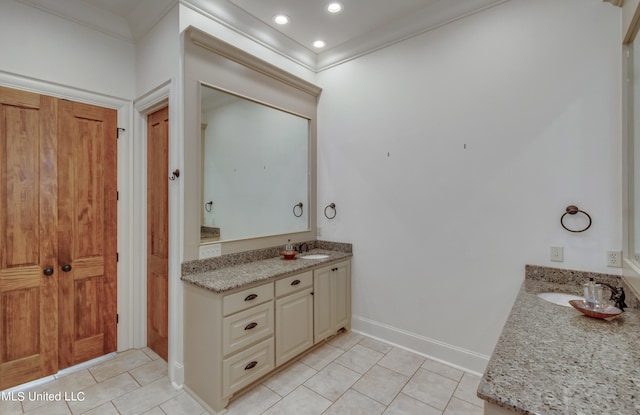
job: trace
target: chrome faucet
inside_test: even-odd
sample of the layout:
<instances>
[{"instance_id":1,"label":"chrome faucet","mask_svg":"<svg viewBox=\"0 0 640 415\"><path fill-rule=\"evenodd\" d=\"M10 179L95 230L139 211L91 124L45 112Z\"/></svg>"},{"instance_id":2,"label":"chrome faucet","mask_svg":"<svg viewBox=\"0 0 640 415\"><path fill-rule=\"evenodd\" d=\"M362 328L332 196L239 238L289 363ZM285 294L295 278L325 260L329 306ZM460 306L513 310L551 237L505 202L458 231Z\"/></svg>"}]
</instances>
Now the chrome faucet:
<instances>
[{"instance_id":1,"label":"chrome faucet","mask_svg":"<svg viewBox=\"0 0 640 415\"><path fill-rule=\"evenodd\" d=\"M306 252L310 251L309 250L309 245L305 242L301 243L300 243L297 250L299 253Z\"/></svg>"},{"instance_id":2,"label":"chrome faucet","mask_svg":"<svg viewBox=\"0 0 640 415\"><path fill-rule=\"evenodd\" d=\"M597 284L603 285L607 287L611 290L612 294L611 295L610 300L614 302L616 307L622 311L628 307L625 302L625 295L623 287L615 287L607 283L601 282L596 281Z\"/></svg>"}]
</instances>

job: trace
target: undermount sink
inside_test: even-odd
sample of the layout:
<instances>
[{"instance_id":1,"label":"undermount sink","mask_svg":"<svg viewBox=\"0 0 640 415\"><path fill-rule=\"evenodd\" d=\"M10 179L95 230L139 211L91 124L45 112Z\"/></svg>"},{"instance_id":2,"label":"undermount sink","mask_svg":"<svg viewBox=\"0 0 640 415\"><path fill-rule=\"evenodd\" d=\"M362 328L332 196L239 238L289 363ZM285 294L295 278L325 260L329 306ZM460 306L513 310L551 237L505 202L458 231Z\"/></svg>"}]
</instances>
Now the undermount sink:
<instances>
[{"instance_id":1,"label":"undermount sink","mask_svg":"<svg viewBox=\"0 0 640 415\"><path fill-rule=\"evenodd\" d=\"M308 255L303 255L298 258L302 259L324 259L329 257L329 255L325 254L306 254Z\"/></svg>"},{"instance_id":2,"label":"undermount sink","mask_svg":"<svg viewBox=\"0 0 640 415\"><path fill-rule=\"evenodd\" d=\"M570 294L562 293L557 293L550 292L546 293L542 293L538 294L538 297L554 304L570 307L569 301L574 300L584 300L584 297L582 297Z\"/></svg>"}]
</instances>

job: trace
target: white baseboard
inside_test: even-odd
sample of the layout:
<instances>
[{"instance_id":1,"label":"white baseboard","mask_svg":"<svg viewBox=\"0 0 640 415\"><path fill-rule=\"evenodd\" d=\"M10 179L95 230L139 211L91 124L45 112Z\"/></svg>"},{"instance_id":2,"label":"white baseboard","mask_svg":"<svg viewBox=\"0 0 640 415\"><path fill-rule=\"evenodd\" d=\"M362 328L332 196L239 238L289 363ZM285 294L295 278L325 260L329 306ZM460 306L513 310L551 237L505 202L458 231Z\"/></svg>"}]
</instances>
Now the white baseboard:
<instances>
[{"instance_id":1,"label":"white baseboard","mask_svg":"<svg viewBox=\"0 0 640 415\"><path fill-rule=\"evenodd\" d=\"M490 357L482 354L452 345L382 323L362 317L353 315L352 318L352 330L377 339L417 353L426 357L457 368L467 372L481 376L485 370Z\"/></svg>"}]
</instances>

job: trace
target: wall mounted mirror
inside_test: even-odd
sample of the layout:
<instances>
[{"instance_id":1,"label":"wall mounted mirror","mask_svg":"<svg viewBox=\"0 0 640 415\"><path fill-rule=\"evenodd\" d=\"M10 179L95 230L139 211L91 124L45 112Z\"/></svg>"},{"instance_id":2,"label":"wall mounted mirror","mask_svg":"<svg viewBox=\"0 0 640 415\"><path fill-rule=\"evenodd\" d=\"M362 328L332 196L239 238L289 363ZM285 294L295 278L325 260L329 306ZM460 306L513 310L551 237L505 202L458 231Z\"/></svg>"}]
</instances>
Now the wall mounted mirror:
<instances>
[{"instance_id":1,"label":"wall mounted mirror","mask_svg":"<svg viewBox=\"0 0 640 415\"><path fill-rule=\"evenodd\" d=\"M201 210L201 243L236 240L306 231L310 228L309 214L310 154L310 122L307 118L208 86L200 83L201 111L202 169Z\"/></svg>"}]
</instances>

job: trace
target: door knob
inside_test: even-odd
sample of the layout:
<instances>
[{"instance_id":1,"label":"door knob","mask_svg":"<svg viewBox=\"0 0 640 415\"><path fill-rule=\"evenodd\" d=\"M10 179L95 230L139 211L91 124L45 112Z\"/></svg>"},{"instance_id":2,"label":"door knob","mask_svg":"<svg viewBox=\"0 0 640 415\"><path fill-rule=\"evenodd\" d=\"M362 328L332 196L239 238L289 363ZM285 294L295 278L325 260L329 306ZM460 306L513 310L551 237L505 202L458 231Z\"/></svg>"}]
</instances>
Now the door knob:
<instances>
[{"instance_id":1,"label":"door knob","mask_svg":"<svg viewBox=\"0 0 640 415\"><path fill-rule=\"evenodd\" d=\"M43 270L43 274L46 276L50 276L53 275L54 271L55 270L51 267L48 267Z\"/></svg>"},{"instance_id":2,"label":"door knob","mask_svg":"<svg viewBox=\"0 0 640 415\"><path fill-rule=\"evenodd\" d=\"M61 268L63 272L69 272L72 268L73 267L69 264L64 264Z\"/></svg>"}]
</instances>

